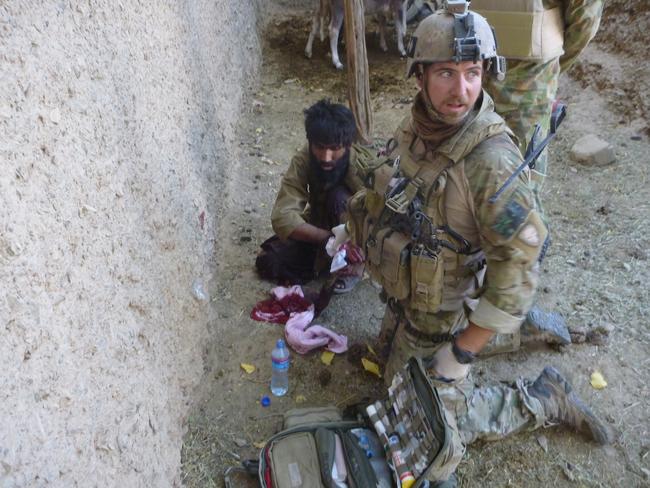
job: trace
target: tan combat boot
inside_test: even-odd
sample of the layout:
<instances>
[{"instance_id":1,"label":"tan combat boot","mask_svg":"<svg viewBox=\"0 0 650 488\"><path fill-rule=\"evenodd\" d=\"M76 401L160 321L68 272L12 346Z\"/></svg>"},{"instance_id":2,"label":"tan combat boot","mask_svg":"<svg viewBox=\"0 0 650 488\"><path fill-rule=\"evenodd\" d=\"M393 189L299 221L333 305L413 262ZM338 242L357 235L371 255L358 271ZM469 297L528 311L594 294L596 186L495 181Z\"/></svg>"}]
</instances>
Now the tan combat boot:
<instances>
[{"instance_id":1,"label":"tan combat boot","mask_svg":"<svg viewBox=\"0 0 650 488\"><path fill-rule=\"evenodd\" d=\"M544 342L550 344L560 344L565 345L571 343L571 336L564 319L558 312L546 312L536 305L534 305L527 315L521 329L522 342Z\"/></svg>"},{"instance_id":2,"label":"tan combat boot","mask_svg":"<svg viewBox=\"0 0 650 488\"><path fill-rule=\"evenodd\" d=\"M528 389L528 393L539 400L542 405L548 421L560 423L571 426L577 430L588 434L598 443L602 445L610 444L614 437L611 429L598 419L589 408L576 394L566 379L553 367L546 367L541 374Z\"/></svg>"}]
</instances>

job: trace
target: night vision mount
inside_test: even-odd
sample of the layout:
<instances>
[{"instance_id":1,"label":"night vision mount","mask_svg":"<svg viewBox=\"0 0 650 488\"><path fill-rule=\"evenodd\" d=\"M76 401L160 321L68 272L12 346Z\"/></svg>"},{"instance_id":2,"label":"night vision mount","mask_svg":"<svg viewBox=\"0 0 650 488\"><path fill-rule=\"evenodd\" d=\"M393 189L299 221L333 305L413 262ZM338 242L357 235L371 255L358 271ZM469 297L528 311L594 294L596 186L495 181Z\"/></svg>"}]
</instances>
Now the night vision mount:
<instances>
[{"instance_id":1,"label":"night vision mount","mask_svg":"<svg viewBox=\"0 0 650 488\"><path fill-rule=\"evenodd\" d=\"M464 61L468 61L477 62L482 59L481 50L481 39L477 37L474 22L474 16L469 10L469 1L463 0L447 0L442 7L454 16L454 50L453 61L457 63ZM496 56L490 59L489 68L490 73L498 80L501 81L505 78L506 66L506 61L504 57L500 56ZM495 49L496 47L496 36L492 28L492 33Z\"/></svg>"}]
</instances>

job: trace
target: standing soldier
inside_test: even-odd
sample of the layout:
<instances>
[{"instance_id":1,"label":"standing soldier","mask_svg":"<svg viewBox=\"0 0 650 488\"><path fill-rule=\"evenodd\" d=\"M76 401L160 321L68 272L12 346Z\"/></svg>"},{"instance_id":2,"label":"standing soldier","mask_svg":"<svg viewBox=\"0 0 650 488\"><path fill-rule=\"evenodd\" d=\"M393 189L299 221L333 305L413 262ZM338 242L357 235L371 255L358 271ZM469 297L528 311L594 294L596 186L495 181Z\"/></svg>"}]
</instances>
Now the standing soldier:
<instances>
[{"instance_id":1,"label":"standing soldier","mask_svg":"<svg viewBox=\"0 0 650 488\"><path fill-rule=\"evenodd\" d=\"M521 380L515 385L476 389L468 378L471 363L495 333L511 334L518 331L532 303L538 280L539 261L548 232L537 209L528 170L515 179L495 202L489 200L523 161L506 123L495 113L490 96L481 89L484 76L504 76L503 59L497 55L495 38L485 18L467 9L467 2L448 0L447 9L439 10L420 23L413 36L408 51L407 76L415 75L419 91L412 106L411 115L401 123L389 148L389 159L369 169L365 188L350 200L348 229L354 242L365 250L367 271L382 287L387 303L381 334L391 337L384 377L391 378L411 356L427 358L429 372L448 411L457 419L457 430L465 443L478 439L497 439L514 432L538 427L547 422L560 422L585 431L601 443L609 442L607 429L575 395L558 371L548 367L535 382ZM467 298L477 299L473 311L466 308Z\"/></svg>"},{"instance_id":2,"label":"standing soldier","mask_svg":"<svg viewBox=\"0 0 650 488\"><path fill-rule=\"evenodd\" d=\"M531 0L507 3L511 10L505 10L503 0L472 0L472 8L485 17L495 29L501 55L507 58L507 74L504 80L488 80L485 87L494 100L496 112L500 114L518 138L519 147L523 154L536 126L539 122L544 129L548 127L553 103L556 98L560 73L568 70L595 35L598 29L603 8L603 0ZM544 152L536 163L533 181L537 198L547 172L546 156ZM515 5L519 7L520 11L513 10Z\"/></svg>"},{"instance_id":3,"label":"standing soldier","mask_svg":"<svg viewBox=\"0 0 650 488\"><path fill-rule=\"evenodd\" d=\"M604 0L528 0L506 3L501 0L472 0L472 9L485 16L496 32L500 54L507 58L507 73L504 80L488 79L484 87L494 100L496 112L503 117L518 139L518 145L523 154L538 122L544 131L548 128L553 104L556 98L560 73L568 70L598 31ZM531 310L522 329L524 333L544 332L549 342L570 343L570 336L563 317L555 312L545 312L535 305ZM531 178L538 209L544 219L540 194L547 171L547 153L543 152L536 162ZM515 335L510 343L499 338L500 347L515 350L519 335Z\"/></svg>"}]
</instances>

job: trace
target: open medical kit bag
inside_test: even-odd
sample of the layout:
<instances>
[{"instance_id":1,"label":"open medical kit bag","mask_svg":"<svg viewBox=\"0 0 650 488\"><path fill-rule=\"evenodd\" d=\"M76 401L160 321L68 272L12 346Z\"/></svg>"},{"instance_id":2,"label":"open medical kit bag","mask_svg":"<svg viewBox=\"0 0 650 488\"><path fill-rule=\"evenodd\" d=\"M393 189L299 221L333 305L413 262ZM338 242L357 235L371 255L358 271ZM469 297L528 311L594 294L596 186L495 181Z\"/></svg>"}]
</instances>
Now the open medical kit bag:
<instances>
[{"instance_id":1,"label":"open medical kit bag","mask_svg":"<svg viewBox=\"0 0 650 488\"><path fill-rule=\"evenodd\" d=\"M451 439L451 432L441 401L435 388L428 379L421 360L412 357L394 377L386 399L361 407L356 418L344 419L336 407L301 408L285 412L283 429L268 440L260 452L256 466L259 486L263 488L422 488L428 486L428 479L445 479L449 474L445 467L453 456L455 448ZM236 486L229 483L227 472L226 486Z\"/></svg>"}]
</instances>

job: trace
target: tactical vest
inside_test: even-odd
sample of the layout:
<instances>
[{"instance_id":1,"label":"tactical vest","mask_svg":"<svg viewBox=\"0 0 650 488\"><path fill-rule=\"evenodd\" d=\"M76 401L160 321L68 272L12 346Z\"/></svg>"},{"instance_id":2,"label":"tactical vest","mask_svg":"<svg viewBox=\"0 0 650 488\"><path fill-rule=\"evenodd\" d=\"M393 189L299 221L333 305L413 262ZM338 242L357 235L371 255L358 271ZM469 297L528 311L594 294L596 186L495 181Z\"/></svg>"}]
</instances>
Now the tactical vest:
<instances>
[{"instance_id":1,"label":"tactical vest","mask_svg":"<svg viewBox=\"0 0 650 488\"><path fill-rule=\"evenodd\" d=\"M437 312L443 302L443 288L457 287L458 283L476 271L464 265L468 254L480 253L480 249L471 249L470 243L448 226L446 211L447 201L446 189L449 178L459 178L463 173L460 162L480 143L493 136L508 131L498 114L490 111L480 113L449 140L432 152L426 150L424 143L409 129L410 119L403 123L400 137L386 160L368 171L366 179L366 191L356 194L349 203L351 233L355 241L363 245L366 255L366 268L372 279L381 285L389 296L401 301L406 307L424 312ZM463 194L459 198L472 202L472 196L466 186Z\"/></svg>"},{"instance_id":2,"label":"tactical vest","mask_svg":"<svg viewBox=\"0 0 650 488\"><path fill-rule=\"evenodd\" d=\"M544 0L472 0L471 8L486 18L495 31L498 44L499 54L509 59L544 61L563 55L564 29L563 13L560 7L544 8Z\"/></svg>"}]
</instances>

